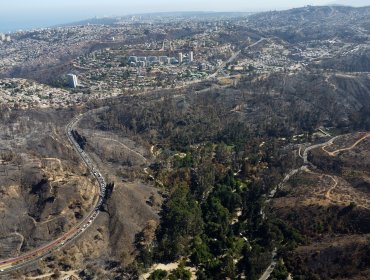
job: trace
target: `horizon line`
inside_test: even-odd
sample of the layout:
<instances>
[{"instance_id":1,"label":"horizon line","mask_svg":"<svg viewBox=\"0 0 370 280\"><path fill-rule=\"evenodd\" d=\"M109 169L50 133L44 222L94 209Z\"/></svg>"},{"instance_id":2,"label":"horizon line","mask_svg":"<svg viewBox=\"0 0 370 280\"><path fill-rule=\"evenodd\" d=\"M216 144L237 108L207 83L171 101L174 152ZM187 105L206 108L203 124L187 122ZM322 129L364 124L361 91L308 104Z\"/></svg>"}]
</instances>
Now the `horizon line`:
<instances>
[{"instance_id":1,"label":"horizon line","mask_svg":"<svg viewBox=\"0 0 370 280\"><path fill-rule=\"evenodd\" d=\"M135 16L152 15L159 14L184 13L215 13L213 14L222 13L238 13L236 14L249 13L254 14L267 12L282 11L286 11L294 9L298 9L308 7L329 7L333 6L336 7L340 7L361 8L370 7L370 5L360 6L354 6L341 4L337 4L333 3L334 4L312 5L306 5L298 7L285 7L266 9L246 10L242 11L232 10L207 10L181 10L165 11L143 12L136 12L118 15L107 15L99 16L97 15L89 17L82 17L78 19L73 19L58 23L45 24L45 26L40 25L35 27L25 28L15 28L11 30L5 31L0 31L0 33L10 34L13 33L29 31L56 28L74 24L78 25L78 23L86 21L93 19L106 19L110 18L113 19L123 17Z\"/></svg>"}]
</instances>

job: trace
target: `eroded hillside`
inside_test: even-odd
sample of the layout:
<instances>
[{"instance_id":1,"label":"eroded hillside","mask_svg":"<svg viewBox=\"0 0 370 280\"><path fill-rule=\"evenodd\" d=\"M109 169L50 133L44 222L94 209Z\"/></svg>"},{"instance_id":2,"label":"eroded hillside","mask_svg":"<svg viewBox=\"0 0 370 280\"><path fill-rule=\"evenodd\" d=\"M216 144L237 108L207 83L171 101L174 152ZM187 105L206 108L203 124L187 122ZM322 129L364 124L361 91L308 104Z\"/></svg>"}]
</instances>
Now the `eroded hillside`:
<instances>
[{"instance_id":1,"label":"eroded hillside","mask_svg":"<svg viewBox=\"0 0 370 280\"><path fill-rule=\"evenodd\" d=\"M341 136L324 146L313 150L308 156L313 165L308 167L302 172L290 179L273 201L273 210L279 218L287 221L303 235L306 240L291 252L285 254L286 266L292 271L293 275L308 275L313 279L366 279L370 270L369 263L369 250L368 246L370 238L370 178L368 173L369 161L369 153L370 133L356 133Z\"/></svg>"}]
</instances>

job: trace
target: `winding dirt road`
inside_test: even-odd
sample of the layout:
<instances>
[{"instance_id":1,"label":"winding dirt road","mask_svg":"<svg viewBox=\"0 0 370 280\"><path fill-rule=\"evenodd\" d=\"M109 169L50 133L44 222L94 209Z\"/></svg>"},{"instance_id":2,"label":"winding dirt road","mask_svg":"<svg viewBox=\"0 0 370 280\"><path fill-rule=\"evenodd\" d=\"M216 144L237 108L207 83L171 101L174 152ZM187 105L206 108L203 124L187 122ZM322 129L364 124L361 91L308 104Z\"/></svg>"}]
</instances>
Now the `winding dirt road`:
<instances>
[{"instance_id":1,"label":"winding dirt road","mask_svg":"<svg viewBox=\"0 0 370 280\"><path fill-rule=\"evenodd\" d=\"M333 141L328 141L326 145L322 146L322 150L328 154L328 155L333 157L337 155L339 153L344 151L348 151L353 149L362 142L366 139L370 137L370 133L368 133L366 134L358 140L352 145L350 147L338 149L334 151L330 152L326 150L326 148L334 144Z\"/></svg>"},{"instance_id":2,"label":"winding dirt road","mask_svg":"<svg viewBox=\"0 0 370 280\"><path fill-rule=\"evenodd\" d=\"M269 202L271 198L275 195L278 187L282 187L285 183L289 181L291 177L301 171L307 172L320 175L318 173L314 172L309 169L309 166L316 168L308 159L308 155L310 151L315 149L320 148L325 152L331 156L335 156L339 153L343 151L348 151L353 149L359 144L366 139L370 137L370 133L366 133L366 134L349 147L343 148L330 152L326 150L326 147L333 145L335 140L345 135L336 136L324 143L312 145L304 149L302 156L301 152L302 148L300 146L298 152L298 156L303 159L303 165L300 167L292 170L285 175L281 183L275 188L271 191L266 202ZM335 176L327 174L322 174L322 176L327 176L332 180L334 184L327 190L325 194L325 198L331 201L334 201L331 197L331 193L337 188L338 184L338 180ZM267 280L271 275L273 271L276 264L275 255L273 255L272 260L270 264L263 273L258 280Z\"/></svg>"}]
</instances>

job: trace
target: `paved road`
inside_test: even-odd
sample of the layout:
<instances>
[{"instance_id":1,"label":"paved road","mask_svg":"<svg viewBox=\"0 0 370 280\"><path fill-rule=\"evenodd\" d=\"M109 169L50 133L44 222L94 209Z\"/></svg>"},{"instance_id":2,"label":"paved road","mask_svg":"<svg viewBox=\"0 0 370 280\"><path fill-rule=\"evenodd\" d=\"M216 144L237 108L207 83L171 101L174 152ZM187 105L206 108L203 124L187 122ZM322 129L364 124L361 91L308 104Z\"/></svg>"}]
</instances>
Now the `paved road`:
<instances>
[{"instance_id":1,"label":"paved road","mask_svg":"<svg viewBox=\"0 0 370 280\"><path fill-rule=\"evenodd\" d=\"M268 267L264 272L259 279L260 280L267 280L270 276L274 269L276 265L276 261L275 258L277 253L277 249L275 248L272 255L272 261Z\"/></svg>"},{"instance_id":2,"label":"paved road","mask_svg":"<svg viewBox=\"0 0 370 280\"><path fill-rule=\"evenodd\" d=\"M313 145L305 149L303 155L304 164L306 165L311 164L309 165L314 165L308 161L308 154L311 150L325 146L332 145L333 143L339 136L337 136L330 139L330 140L324 143Z\"/></svg>"},{"instance_id":3,"label":"paved road","mask_svg":"<svg viewBox=\"0 0 370 280\"><path fill-rule=\"evenodd\" d=\"M207 77L207 79L211 79L216 77L222 70L223 72L224 67L229 63L233 62L239 55L241 52L240 50L238 51L232 55L229 59L221 64L217 69L215 73Z\"/></svg>"},{"instance_id":4,"label":"paved road","mask_svg":"<svg viewBox=\"0 0 370 280\"><path fill-rule=\"evenodd\" d=\"M216 72L213 74L207 77L207 79L211 79L216 77L219 73L223 71L224 67L228 64L231 63L240 55L241 51L240 49L239 51L235 52L228 60L224 62L218 67ZM248 49L253 47L261 42L267 38L261 38L261 39L250 45L245 48Z\"/></svg>"},{"instance_id":5,"label":"paved road","mask_svg":"<svg viewBox=\"0 0 370 280\"><path fill-rule=\"evenodd\" d=\"M77 124L84 116L95 113L101 110L105 110L107 108L99 108L77 116L66 126L66 133L70 142L85 164L92 174L98 181L100 189L100 194L97 203L87 216L81 222L59 238L43 246L17 257L3 260L0 260L0 275L2 275L29 265L49 255L54 251L59 250L67 244L72 242L90 227L99 214L99 209L103 201L103 198L105 194L106 183L102 175L88 155L83 151L75 140L72 135L72 131Z\"/></svg>"},{"instance_id":6,"label":"paved road","mask_svg":"<svg viewBox=\"0 0 370 280\"><path fill-rule=\"evenodd\" d=\"M287 173L282 181L277 187L272 190L268 196L268 199L266 200L267 204L275 194L277 190L278 187L282 187L286 182L290 180L290 178L296 174L300 171L309 171L308 166L309 165L313 166L313 164L312 163L308 161L308 154L311 150L333 144L334 141L341 136L337 136L332 138L328 141L324 143L318 144L313 145L306 148L303 153L303 156L300 155L300 149L299 152L299 156L303 157L304 162L302 166L298 168L292 170L288 173ZM270 276L274 269L276 265L276 259L275 261L276 253L276 248L273 253L272 260L270 264L266 269L259 279L260 280L267 280ZM333 180L337 183L335 179L333 177ZM334 187L335 188L336 187L336 183ZM327 194L330 195L330 192Z\"/></svg>"}]
</instances>

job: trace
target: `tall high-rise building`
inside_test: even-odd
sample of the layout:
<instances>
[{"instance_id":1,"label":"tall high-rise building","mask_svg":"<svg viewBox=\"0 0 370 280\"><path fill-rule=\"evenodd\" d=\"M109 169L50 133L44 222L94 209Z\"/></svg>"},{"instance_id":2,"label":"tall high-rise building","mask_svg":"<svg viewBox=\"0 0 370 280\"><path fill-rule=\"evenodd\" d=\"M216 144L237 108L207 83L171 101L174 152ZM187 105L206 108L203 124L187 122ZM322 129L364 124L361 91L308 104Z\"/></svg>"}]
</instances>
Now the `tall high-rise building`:
<instances>
[{"instance_id":1,"label":"tall high-rise building","mask_svg":"<svg viewBox=\"0 0 370 280\"><path fill-rule=\"evenodd\" d=\"M70 87L75 88L78 86L78 79L76 75L72 74L67 74L68 84Z\"/></svg>"},{"instance_id":2,"label":"tall high-rise building","mask_svg":"<svg viewBox=\"0 0 370 280\"><path fill-rule=\"evenodd\" d=\"M180 64L183 63L183 54L181 51L178 55L178 60Z\"/></svg>"},{"instance_id":3,"label":"tall high-rise building","mask_svg":"<svg viewBox=\"0 0 370 280\"><path fill-rule=\"evenodd\" d=\"M189 56L189 61L192 62L194 61L194 55L193 51L190 51Z\"/></svg>"}]
</instances>

